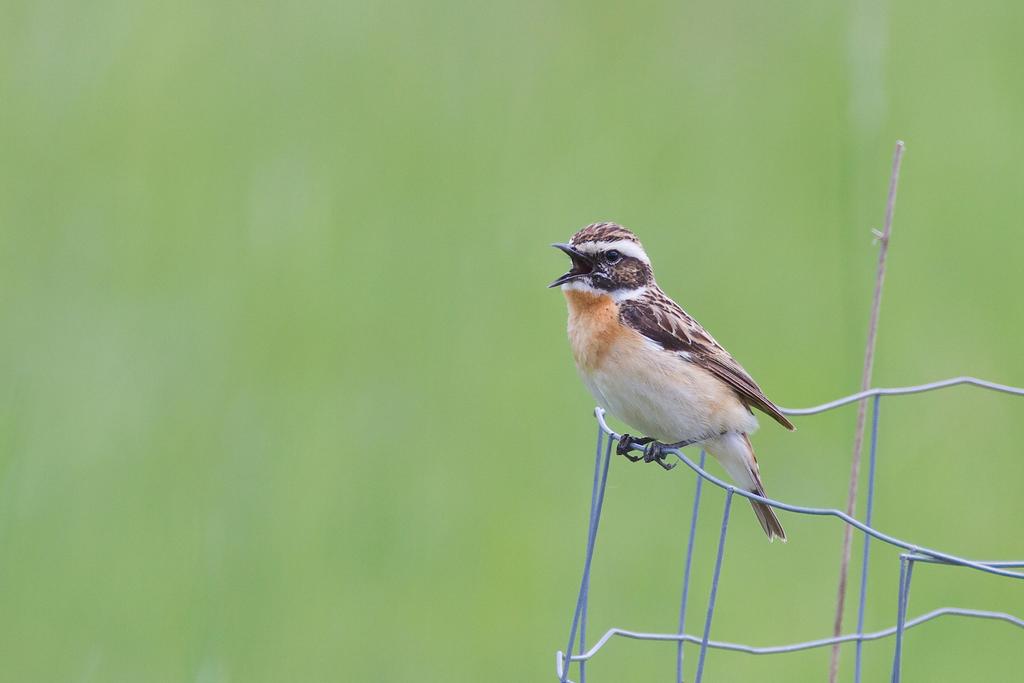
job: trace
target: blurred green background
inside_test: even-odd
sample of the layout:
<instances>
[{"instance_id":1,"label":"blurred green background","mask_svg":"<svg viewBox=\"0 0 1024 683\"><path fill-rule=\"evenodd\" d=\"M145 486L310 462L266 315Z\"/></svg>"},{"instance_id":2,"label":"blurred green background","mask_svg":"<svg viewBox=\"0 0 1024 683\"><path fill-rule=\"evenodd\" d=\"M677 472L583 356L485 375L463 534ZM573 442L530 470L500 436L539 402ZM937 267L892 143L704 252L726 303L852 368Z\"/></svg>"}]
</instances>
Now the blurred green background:
<instances>
[{"instance_id":1,"label":"blurred green background","mask_svg":"<svg viewBox=\"0 0 1024 683\"><path fill-rule=\"evenodd\" d=\"M876 251L869 230L881 224L894 139L908 141L880 330L876 385L900 385L965 374L1024 385L1021 212L1024 181L1023 5L1016 2L719 3L637 2L176 3L34 1L0 4L0 679L7 681L554 681L554 650L564 648L581 568L593 457L592 402L572 369L561 294L544 286L566 268L566 258L548 247L593 220L616 220L636 230L653 256L660 283L738 357L779 404L798 408L857 389ZM1024 402L964 388L883 402L876 523L889 533L975 558L1022 557ZM614 626L669 632L674 628L693 475L626 463L614 461L594 570L590 633ZM769 545L744 504L734 516L712 636L767 646L830 633L841 529L835 520L782 516L792 542ZM756 443L770 494L807 505L843 506L855 408L799 421L794 435L765 420ZM945 619L908 634L905 681L1013 680L1024 665L1020 631L1006 624ZM921 566L916 572L910 614L949 604L1024 614L1020 584L947 567ZM823 650L767 658L712 652L707 680L824 681L829 654ZM673 680L673 645L615 640L591 664L588 681ZM875 551L868 628L893 624L898 564L896 552ZM722 495L710 491L699 531L692 623L703 613ZM866 644L866 681L886 678L893 641ZM843 680L852 680L852 649L844 650Z\"/></svg>"}]
</instances>

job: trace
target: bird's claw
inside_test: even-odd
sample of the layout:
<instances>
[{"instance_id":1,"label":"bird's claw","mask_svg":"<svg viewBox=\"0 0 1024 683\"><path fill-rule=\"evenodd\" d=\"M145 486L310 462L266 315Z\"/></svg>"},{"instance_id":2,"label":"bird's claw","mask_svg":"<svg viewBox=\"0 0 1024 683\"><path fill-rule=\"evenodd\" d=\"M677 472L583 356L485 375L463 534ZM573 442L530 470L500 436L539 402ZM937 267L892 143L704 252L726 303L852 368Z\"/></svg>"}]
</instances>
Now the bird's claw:
<instances>
[{"instance_id":1,"label":"bird's claw","mask_svg":"<svg viewBox=\"0 0 1024 683\"><path fill-rule=\"evenodd\" d=\"M646 463L657 462L664 470L672 470L676 465L676 463L669 463L665 461L666 454L665 451L665 445L656 441L652 441L645 446L643 458Z\"/></svg>"},{"instance_id":2,"label":"bird's claw","mask_svg":"<svg viewBox=\"0 0 1024 683\"><path fill-rule=\"evenodd\" d=\"M645 463L656 462L667 471L675 467L677 463L669 463L665 461L666 454L665 450L666 446L650 437L635 438L627 434L622 434L616 449L617 454L623 455L632 462L644 461ZM629 451L636 446L643 446L643 455L632 455Z\"/></svg>"},{"instance_id":3,"label":"bird's claw","mask_svg":"<svg viewBox=\"0 0 1024 683\"><path fill-rule=\"evenodd\" d=\"M636 446L644 446L654 441L649 437L637 438L625 433L620 436L616 449L616 453L625 457L632 462L638 462L644 456L635 456L630 454L630 450Z\"/></svg>"}]
</instances>

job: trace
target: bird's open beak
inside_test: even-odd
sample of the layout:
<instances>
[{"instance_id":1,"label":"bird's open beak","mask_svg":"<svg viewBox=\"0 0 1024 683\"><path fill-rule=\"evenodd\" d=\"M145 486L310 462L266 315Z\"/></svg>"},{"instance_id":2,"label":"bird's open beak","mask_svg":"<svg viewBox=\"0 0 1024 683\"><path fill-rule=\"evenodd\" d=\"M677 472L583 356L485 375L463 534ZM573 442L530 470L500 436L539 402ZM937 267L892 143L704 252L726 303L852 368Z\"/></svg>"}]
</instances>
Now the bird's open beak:
<instances>
[{"instance_id":1,"label":"bird's open beak","mask_svg":"<svg viewBox=\"0 0 1024 683\"><path fill-rule=\"evenodd\" d=\"M566 253L572 259L572 268L566 273L550 284L549 288L556 287L584 275L591 273L593 269L593 261L586 255L580 252L568 244L558 243L550 245L559 249Z\"/></svg>"}]
</instances>

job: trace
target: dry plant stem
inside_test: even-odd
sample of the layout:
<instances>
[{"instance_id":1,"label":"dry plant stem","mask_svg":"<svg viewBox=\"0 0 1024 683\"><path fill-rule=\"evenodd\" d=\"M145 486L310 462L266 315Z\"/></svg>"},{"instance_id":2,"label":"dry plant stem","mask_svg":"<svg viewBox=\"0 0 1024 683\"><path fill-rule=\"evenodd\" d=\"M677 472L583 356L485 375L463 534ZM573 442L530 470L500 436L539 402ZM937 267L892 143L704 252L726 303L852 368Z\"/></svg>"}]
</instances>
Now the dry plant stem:
<instances>
[{"instance_id":1,"label":"dry plant stem","mask_svg":"<svg viewBox=\"0 0 1024 683\"><path fill-rule=\"evenodd\" d=\"M865 391L870 388L877 335L879 313L885 273L887 251L889 244L901 162L904 150L904 142L897 141L892 164L892 170L889 184L884 229L879 236L880 248L861 381L861 390ZM856 505L866 414L867 400L861 400L858 405L857 419L854 440L847 503L845 512L853 517ZM851 552L852 526L844 525L842 551L833 635L841 636ZM840 643L832 645L830 661L829 683L836 683L839 667Z\"/></svg>"}]
</instances>

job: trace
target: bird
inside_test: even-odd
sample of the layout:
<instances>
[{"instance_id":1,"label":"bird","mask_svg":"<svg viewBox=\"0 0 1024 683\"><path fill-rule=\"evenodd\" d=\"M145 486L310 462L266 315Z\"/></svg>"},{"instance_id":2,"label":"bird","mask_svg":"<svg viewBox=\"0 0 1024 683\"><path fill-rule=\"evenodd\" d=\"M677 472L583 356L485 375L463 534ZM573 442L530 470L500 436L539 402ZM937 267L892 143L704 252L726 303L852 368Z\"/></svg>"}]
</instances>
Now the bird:
<instances>
[{"instance_id":1,"label":"bird","mask_svg":"<svg viewBox=\"0 0 1024 683\"><path fill-rule=\"evenodd\" d=\"M752 408L758 409L790 431L796 428L743 368L695 319L663 292L656 282L650 259L634 232L614 222L599 222L582 227L567 243L552 244L571 258L571 269L548 286L561 288L568 307L568 336L578 373L599 406L645 436L639 439L623 433L616 451L633 461L642 459L629 453L637 445L643 445L645 462L657 461L667 470L675 465L666 463L664 449L699 443L743 490L766 497L750 435L759 427ZM748 498L768 539L786 541L786 534L771 505Z\"/></svg>"}]
</instances>

